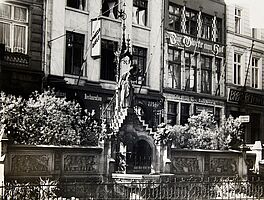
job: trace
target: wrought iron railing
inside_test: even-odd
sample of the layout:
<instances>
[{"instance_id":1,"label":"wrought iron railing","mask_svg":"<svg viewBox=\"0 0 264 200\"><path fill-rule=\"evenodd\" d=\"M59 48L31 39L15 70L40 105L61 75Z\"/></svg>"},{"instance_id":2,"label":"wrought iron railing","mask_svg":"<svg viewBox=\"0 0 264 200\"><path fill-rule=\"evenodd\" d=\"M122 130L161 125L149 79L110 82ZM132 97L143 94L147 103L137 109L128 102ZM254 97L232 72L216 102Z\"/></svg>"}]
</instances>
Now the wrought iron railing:
<instances>
[{"instance_id":1,"label":"wrought iron railing","mask_svg":"<svg viewBox=\"0 0 264 200\"><path fill-rule=\"evenodd\" d=\"M29 56L24 54L19 53L15 53L14 51L14 53L5 51L4 54L3 58L4 62L17 64L22 65L29 65Z\"/></svg>"},{"instance_id":2,"label":"wrought iron railing","mask_svg":"<svg viewBox=\"0 0 264 200\"><path fill-rule=\"evenodd\" d=\"M62 183L55 185L41 185L19 184L8 184L1 187L1 199L53 199L57 200L68 199L80 199L78 200L89 199L97 200L101 199L124 200L128 199L133 200L145 199L154 200L173 200L184 199L193 200L218 199L227 200L235 199L239 200L246 199L250 200L252 199L259 200L264 199L264 182L260 181L243 181L224 179L209 179L205 180L201 179L190 179L186 180L180 179L173 179L170 178L162 180L161 179L155 180L134 180L123 182L121 180L107 183L105 182L96 183L86 182L80 182Z\"/></svg>"}]
</instances>

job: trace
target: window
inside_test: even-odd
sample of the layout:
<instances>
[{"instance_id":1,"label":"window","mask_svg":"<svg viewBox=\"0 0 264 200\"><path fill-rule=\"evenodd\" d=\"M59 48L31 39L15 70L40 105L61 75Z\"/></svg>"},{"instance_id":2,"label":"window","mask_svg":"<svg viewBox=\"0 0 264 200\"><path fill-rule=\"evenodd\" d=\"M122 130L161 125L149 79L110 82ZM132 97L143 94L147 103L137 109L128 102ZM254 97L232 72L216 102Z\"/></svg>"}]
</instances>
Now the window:
<instances>
[{"instance_id":1,"label":"window","mask_svg":"<svg viewBox=\"0 0 264 200\"><path fill-rule=\"evenodd\" d=\"M66 34L66 54L65 69L65 73L68 74L76 75L80 75L81 71L81 67L83 63L84 42L84 40L85 36L82 34L67 31Z\"/></svg>"},{"instance_id":2,"label":"window","mask_svg":"<svg viewBox=\"0 0 264 200\"><path fill-rule=\"evenodd\" d=\"M234 84L236 84L240 85L241 83L241 55L236 53L234 55L234 61L233 76L233 80Z\"/></svg>"},{"instance_id":3,"label":"window","mask_svg":"<svg viewBox=\"0 0 264 200\"><path fill-rule=\"evenodd\" d=\"M251 60L252 68L252 75L251 86L255 88L259 88L259 70L258 63L258 59L254 57L252 57L252 62Z\"/></svg>"},{"instance_id":4,"label":"window","mask_svg":"<svg viewBox=\"0 0 264 200\"><path fill-rule=\"evenodd\" d=\"M185 14L186 16L186 30L188 34L195 36L197 35L197 15L196 13L192 11L186 10Z\"/></svg>"},{"instance_id":5,"label":"window","mask_svg":"<svg viewBox=\"0 0 264 200\"><path fill-rule=\"evenodd\" d=\"M214 114L214 118L218 126L220 126L221 116L221 108L217 107L215 107Z\"/></svg>"},{"instance_id":6,"label":"window","mask_svg":"<svg viewBox=\"0 0 264 200\"><path fill-rule=\"evenodd\" d=\"M210 57L205 56L201 56L201 92L204 93L211 94L211 89L212 67L212 58Z\"/></svg>"},{"instance_id":7,"label":"window","mask_svg":"<svg viewBox=\"0 0 264 200\"><path fill-rule=\"evenodd\" d=\"M208 16L203 16L202 19L203 22L202 25L203 23L202 28L202 38L209 40L211 40L212 28L212 17Z\"/></svg>"},{"instance_id":8,"label":"window","mask_svg":"<svg viewBox=\"0 0 264 200\"><path fill-rule=\"evenodd\" d=\"M216 42L222 42L222 20L221 19L217 19L217 27L216 38Z\"/></svg>"},{"instance_id":9,"label":"window","mask_svg":"<svg viewBox=\"0 0 264 200\"><path fill-rule=\"evenodd\" d=\"M105 16L112 18L116 18L115 19L117 18L118 4L118 0L103 0L102 9L102 15Z\"/></svg>"},{"instance_id":10,"label":"window","mask_svg":"<svg viewBox=\"0 0 264 200\"><path fill-rule=\"evenodd\" d=\"M252 28L252 37L256 39L258 38L258 33L257 28Z\"/></svg>"},{"instance_id":11,"label":"window","mask_svg":"<svg viewBox=\"0 0 264 200\"><path fill-rule=\"evenodd\" d=\"M133 23L136 24L142 25L145 26L147 25L147 13L148 1L146 0L133 0Z\"/></svg>"},{"instance_id":12,"label":"window","mask_svg":"<svg viewBox=\"0 0 264 200\"><path fill-rule=\"evenodd\" d=\"M100 75L101 79L106 80L115 81L116 70L115 57L114 53L117 48L117 42L112 41L108 40L102 40L101 47L101 73Z\"/></svg>"},{"instance_id":13,"label":"window","mask_svg":"<svg viewBox=\"0 0 264 200\"><path fill-rule=\"evenodd\" d=\"M73 8L81 10L86 11L86 4L87 4L86 0L67 0L67 6Z\"/></svg>"},{"instance_id":14,"label":"window","mask_svg":"<svg viewBox=\"0 0 264 200\"><path fill-rule=\"evenodd\" d=\"M168 87L173 88L175 88L180 89L181 87L181 53L180 51L175 49L169 48L168 51L168 78L167 83Z\"/></svg>"},{"instance_id":15,"label":"window","mask_svg":"<svg viewBox=\"0 0 264 200\"><path fill-rule=\"evenodd\" d=\"M196 91L196 77L197 57L194 55L190 53L186 52L185 55L185 89L191 91Z\"/></svg>"},{"instance_id":16,"label":"window","mask_svg":"<svg viewBox=\"0 0 264 200\"><path fill-rule=\"evenodd\" d=\"M190 112L189 114L190 110L190 104L182 103L181 104L181 111L180 124L183 125L187 124L188 123L188 119L190 116Z\"/></svg>"},{"instance_id":17,"label":"window","mask_svg":"<svg viewBox=\"0 0 264 200\"><path fill-rule=\"evenodd\" d=\"M146 64L147 49L139 47L133 46L133 65L137 66L138 68L138 73L137 80L135 82L136 84L140 84L144 85L146 84L146 80L144 76L145 76Z\"/></svg>"},{"instance_id":18,"label":"window","mask_svg":"<svg viewBox=\"0 0 264 200\"><path fill-rule=\"evenodd\" d=\"M235 33L241 33L241 10L237 8L235 8Z\"/></svg>"},{"instance_id":19,"label":"window","mask_svg":"<svg viewBox=\"0 0 264 200\"><path fill-rule=\"evenodd\" d=\"M219 58L215 58L216 73L215 78L216 91L215 93L216 95L220 95L220 86L221 70L221 59Z\"/></svg>"},{"instance_id":20,"label":"window","mask_svg":"<svg viewBox=\"0 0 264 200\"><path fill-rule=\"evenodd\" d=\"M17 52L25 54L27 53L27 44L28 38L27 40L28 32L28 9L24 7L8 4L0 4L0 42L1 44L5 44L5 50L11 52Z\"/></svg>"},{"instance_id":21,"label":"window","mask_svg":"<svg viewBox=\"0 0 264 200\"><path fill-rule=\"evenodd\" d=\"M180 10L181 10L179 6L172 4L170 4L169 7L169 23L168 21L169 28L180 32L181 28L181 14Z\"/></svg>"},{"instance_id":22,"label":"window","mask_svg":"<svg viewBox=\"0 0 264 200\"><path fill-rule=\"evenodd\" d=\"M176 124L177 110L177 104L176 102L168 101L167 118L167 124L173 125L172 126Z\"/></svg>"}]
</instances>

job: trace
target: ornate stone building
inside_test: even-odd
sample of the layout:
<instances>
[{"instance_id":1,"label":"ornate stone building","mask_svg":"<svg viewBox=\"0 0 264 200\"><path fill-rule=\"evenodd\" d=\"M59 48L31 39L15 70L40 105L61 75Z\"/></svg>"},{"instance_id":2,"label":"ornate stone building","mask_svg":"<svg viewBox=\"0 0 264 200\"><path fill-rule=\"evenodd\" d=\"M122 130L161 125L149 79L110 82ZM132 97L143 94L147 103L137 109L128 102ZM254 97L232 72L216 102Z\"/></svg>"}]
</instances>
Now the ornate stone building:
<instances>
[{"instance_id":1,"label":"ornate stone building","mask_svg":"<svg viewBox=\"0 0 264 200\"><path fill-rule=\"evenodd\" d=\"M44 47L43 43L45 38L45 32L43 31L45 27L45 8L42 0L32 1L34 0L17 0L15 1L3 1L0 4L0 90L9 93L25 96L36 90L41 90L42 86L42 79L44 75L43 70L44 63L42 61L44 54Z\"/></svg>"},{"instance_id":2,"label":"ornate stone building","mask_svg":"<svg viewBox=\"0 0 264 200\"><path fill-rule=\"evenodd\" d=\"M226 10L226 25L227 32L226 35L227 42L226 57L226 77L227 99L227 107L226 105L227 114L236 117L243 115L250 116L250 122L245 124L245 139L246 143L254 144L255 141L259 140L264 141L264 137L263 132L264 128L263 124L264 116L264 98L263 87L264 83L263 74L263 64L264 42L264 34L263 29L253 29L250 27L249 14L248 8L242 5L227 4Z\"/></svg>"},{"instance_id":3,"label":"ornate stone building","mask_svg":"<svg viewBox=\"0 0 264 200\"><path fill-rule=\"evenodd\" d=\"M165 122L172 125L177 124L185 124L190 115L199 114L201 110L205 110L214 115L218 124L225 112L224 108L225 102L225 89L224 84L225 74L224 70L225 46L225 5L224 1L213 1L197 0L193 1L171 0L165 2L165 17L164 50L163 54L164 58L163 71L163 92L165 99Z\"/></svg>"}]
</instances>

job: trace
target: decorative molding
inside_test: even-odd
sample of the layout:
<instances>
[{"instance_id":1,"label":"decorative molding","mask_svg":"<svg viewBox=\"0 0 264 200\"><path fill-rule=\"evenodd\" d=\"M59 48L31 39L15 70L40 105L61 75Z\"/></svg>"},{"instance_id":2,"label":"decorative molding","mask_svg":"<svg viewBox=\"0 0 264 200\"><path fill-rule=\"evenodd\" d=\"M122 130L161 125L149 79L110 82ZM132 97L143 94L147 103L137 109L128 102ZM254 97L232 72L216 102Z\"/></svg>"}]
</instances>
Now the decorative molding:
<instances>
[{"instance_id":1,"label":"decorative molding","mask_svg":"<svg viewBox=\"0 0 264 200\"><path fill-rule=\"evenodd\" d=\"M201 172L198 162L199 162L197 158L179 157L174 157L172 160L172 169L173 173L197 173Z\"/></svg>"},{"instance_id":2,"label":"decorative molding","mask_svg":"<svg viewBox=\"0 0 264 200\"><path fill-rule=\"evenodd\" d=\"M97 155L74 155L70 154L72 155L67 154L69 155L64 155L63 162L63 168L65 172L89 172L89 173L93 172L93 173L98 171Z\"/></svg>"}]
</instances>

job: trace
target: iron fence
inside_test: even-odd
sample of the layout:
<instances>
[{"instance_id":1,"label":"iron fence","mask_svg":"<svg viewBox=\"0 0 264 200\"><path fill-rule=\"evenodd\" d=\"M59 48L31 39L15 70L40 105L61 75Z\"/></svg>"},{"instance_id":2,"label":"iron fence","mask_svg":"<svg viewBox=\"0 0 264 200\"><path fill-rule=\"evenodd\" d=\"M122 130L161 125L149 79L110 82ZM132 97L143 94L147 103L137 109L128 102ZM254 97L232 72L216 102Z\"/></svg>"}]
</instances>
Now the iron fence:
<instances>
[{"instance_id":1,"label":"iron fence","mask_svg":"<svg viewBox=\"0 0 264 200\"><path fill-rule=\"evenodd\" d=\"M231 199L242 200L264 200L264 182L259 180L257 181L244 181L225 179L215 179L213 180L209 179L205 180L201 179L178 179L173 179L159 180L130 180L132 181L117 180L110 182L91 183L87 182L57 183L41 185L28 184L10 183L1 187L1 199L10 200L30 199L31 200L69 200L101 200L105 199L114 200L193 200L209 200L218 199L227 200Z\"/></svg>"}]
</instances>

